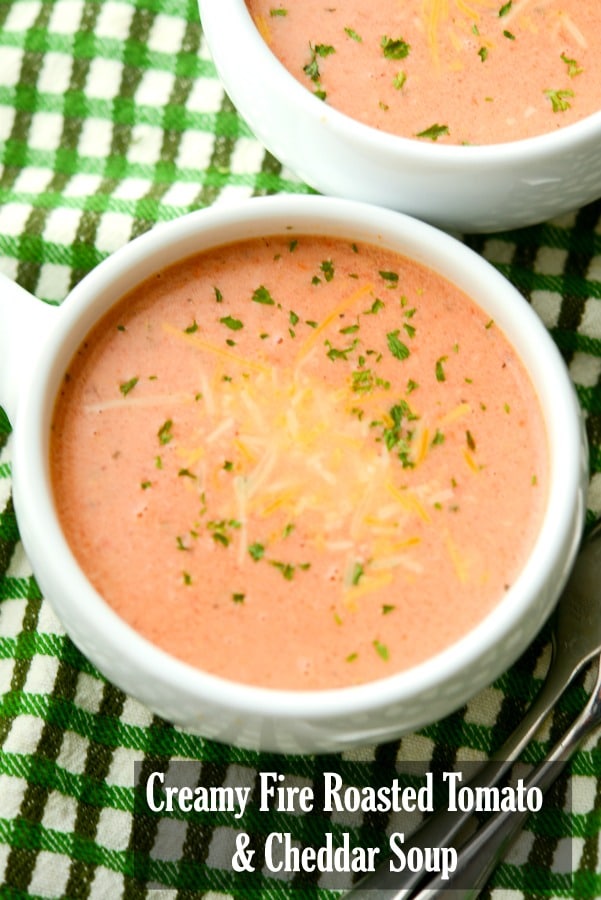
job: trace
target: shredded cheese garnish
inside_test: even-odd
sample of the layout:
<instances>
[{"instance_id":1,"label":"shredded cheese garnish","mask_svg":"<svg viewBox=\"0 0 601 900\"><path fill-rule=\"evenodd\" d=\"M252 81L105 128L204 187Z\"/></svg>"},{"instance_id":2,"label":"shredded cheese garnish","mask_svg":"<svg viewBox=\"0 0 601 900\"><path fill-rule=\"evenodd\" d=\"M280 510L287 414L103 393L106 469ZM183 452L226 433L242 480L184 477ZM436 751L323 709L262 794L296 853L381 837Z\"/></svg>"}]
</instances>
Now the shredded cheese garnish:
<instances>
[{"instance_id":1,"label":"shredded cheese garnish","mask_svg":"<svg viewBox=\"0 0 601 900\"><path fill-rule=\"evenodd\" d=\"M270 46L272 42L272 33L266 18L262 15L257 15L255 19L255 24L264 41Z\"/></svg>"},{"instance_id":2,"label":"shredded cheese garnish","mask_svg":"<svg viewBox=\"0 0 601 900\"><path fill-rule=\"evenodd\" d=\"M166 332L176 337L182 341L198 348L204 350L229 362L232 362L248 370L257 372L260 371L267 372L270 370L264 365L240 356L240 355L213 344L201 338L195 333L191 334L180 330L168 323L164 323L163 328Z\"/></svg>"},{"instance_id":3,"label":"shredded cheese garnish","mask_svg":"<svg viewBox=\"0 0 601 900\"><path fill-rule=\"evenodd\" d=\"M373 285L368 283L359 288L339 303L310 335L302 345L297 359L300 363L315 345L326 329L345 311L357 302L360 298L373 291Z\"/></svg>"},{"instance_id":4,"label":"shredded cheese garnish","mask_svg":"<svg viewBox=\"0 0 601 900\"><path fill-rule=\"evenodd\" d=\"M558 33L563 30L568 36L572 38L583 48L589 47L585 36L568 13L561 11L558 14L559 22L558 29Z\"/></svg>"},{"instance_id":5,"label":"shredded cheese garnish","mask_svg":"<svg viewBox=\"0 0 601 900\"><path fill-rule=\"evenodd\" d=\"M401 566L414 573L420 566L410 556L421 540L415 533L415 521L428 524L431 518L427 508L427 486L420 492L398 489L391 481L391 454L384 444L368 438L369 427L347 411L348 392L325 387L300 368L276 369L260 363L250 367L248 362L235 354L214 353L215 347L193 335L189 342L203 352L244 366L245 376L220 381L219 390L204 391L198 402L197 446L177 448L188 462L202 457L205 447L211 446L212 456L228 459L231 475L216 465L210 482L212 519L221 520L237 519L239 526L231 536L237 543L237 558L241 564L248 560L249 520L273 522L272 533L282 532L277 521L299 522L301 514L310 517L312 532L307 538L310 544L344 548L349 559L366 558L366 572L356 584L345 584L343 591L347 605L390 582L392 570ZM417 462L426 456L429 431L424 427L418 445ZM335 316L370 290L367 285L338 307ZM168 333L181 340L181 333L167 327ZM386 535L395 539L381 544Z\"/></svg>"},{"instance_id":6,"label":"shredded cheese garnish","mask_svg":"<svg viewBox=\"0 0 601 900\"><path fill-rule=\"evenodd\" d=\"M460 551L451 535L447 533L445 540L447 550L454 567L458 580L462 583L466 583L469 576L469 565L467 559Z\"/></svg>"},{"instance_id":7,"label":"shredded cheese garnish","mask_svg":"<svg viewBox=\"0 0 601 900\"><path fill-rule=\"evenodd\" d=\"M391 396L389 383L376 377L368 368L352 369L338 386L326 385L308 363L325 347L333 348L327 337L340 334L340 318L367 296L375 298L374 284L366 282L342 299L310 332L287 366L254 359L206 340L199 329L189 333L164 322L163 331L176 342L183 342L198 351L200 391L194 398L198 424L189 447L178 444L175 450L210 497L206 502L211 521L220 525L216 538L227 546L235 543L238 565L254 565L257 542L269 547L270 562L288 576L302 563L291 561L283 547L291 531L302 530L302 546L340 554L342 601L347 609L354 609L360 598L383 589L401 569L411 579L424 569L416 554L422 531L432 529L437 510L453 500L453 490L436 480L422 481L417 473L446 440L442 429L472 414L471 404L462 402L427 421L401 395ZM466 575L459 549L441 536L461 581ZM474 472L481 471L469 449L455 451ZM402 364L403 358L389 342L389 352ZM357 308L357 315L366 314L365 304ZM352 379L358 372L368 379Z\"/></svg>"},{"instance_id":8,"label":"shredded cheese garnish","mask_svg":"<svg viewBox=\"0 0 601 900\"><path fill-rule=\"evenodd\" d=\"M431 57L436 65L440 64L440 48L441 40L446 37L455 51L461 51L464 47L462 40L456 34L452 26L464 30L480 20L479 8L487 10L498 8L499 0L473 0L471 5L463 0L453 0L453 10L450 9L449 0L422 0L422 17L424 24Z\"/></svg>"},{"instance_id":9,"label":"shredded cheese garnish","mask_svg":"<svg viewBox=\"0 0 601 900\"><path fill-rule=\"evenodd\" d=\"M171 407L191 404L195 401L189 394L183 393L173 393L169 394L164 394L142 395L129 394L125 397L118 397L105 400L95 403L86 404L85 411L89 413L97 413L116 409L121 410L135 407L140 408L146 407L150 408L155 407L159 408L164 406Z\"/></svg>"}]
</instances>

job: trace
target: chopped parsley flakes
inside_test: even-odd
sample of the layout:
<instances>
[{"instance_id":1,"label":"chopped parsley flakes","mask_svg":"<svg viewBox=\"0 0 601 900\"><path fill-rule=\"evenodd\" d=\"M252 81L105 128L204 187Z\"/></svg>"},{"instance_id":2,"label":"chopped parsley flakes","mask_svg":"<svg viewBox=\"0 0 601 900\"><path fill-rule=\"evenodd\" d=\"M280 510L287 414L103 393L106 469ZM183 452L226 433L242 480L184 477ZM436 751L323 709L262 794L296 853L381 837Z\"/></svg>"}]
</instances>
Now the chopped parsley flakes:
<instances>
[{"instance_id":1,"label":"chopped parsley flakes","mask_svg":"<svg viewBox=\"0 0 601 900\"><path fill-rule=\"evenodd\" d=\"M388 347L393 356L399 360L403 360L409 357L410 353L409 349L405 343L399 339L399 329L387 334L387 339Z\"/></svg>"},{"instance_id":2,"label":"chopped parsley flakes","mask_svg":"<svg viewBox=\"0 0 601 900\"><path fill-rule=\"evenodd\" d=\"M135 387L139 380L139 377L133 377L125 382L120 384L119 388L121 393L125 396Z\"/></svg>"},{"instance_id":3,"label":"chopped parsley flakes","mask_svg":"<svg viewBox=\"0 0 601 900\"><path fill-rule=\"evenodd\" d=\"M447 125L432 124L433 125L416 134L417 137L422 138L426 138L434 141L438 140L438 138L449 134L449 129Z\"/></svg>"},{"instance_id":4,"label":"chopped parsley flakes","mask_svg":"<svg viewBox=\"0 0 601 900\"><path fill-rule=\"evenodd\" d=\"M384 56L388 59L398 60L408 57L410 50L410 46L404 39L400 38L394 39L387 36L383 36L380 44Z\"/></svg>"},{"instance_id":5,"label":"chopped parsley flakes","mask_svg":"<svg viewBox=\"0 0 601 900\"><path fill-rule=\"evenodd\" d=\"M362 43L362 38L354 29L349 27L345 27L344 30L347 35L353 40L359 43Z\"/></svg>"},{"instance_id":6,"label":"chopped parsley flakes","mask_svg":"<svg viewBox=\"0 0 601 900\"><path fill-rule=\"evenodd\" d=\"M262 285L254 291L252 295L252 301L265 305L275 305L275 302L269 291L265 286Z\"/></svg>"},{"instance_id":7,"label":"chopped parsley flakes","mask_svg":"<svg viewBox=\"0 0 601 900\"><path fill-rule=\"evenodd\" d=\"M235 331L239 330L243 328L243 322L240 320L232 317L228 315L229 316L221 317L219 321L230 329Z\"/></svg>"},{"instance_id":8,"label":"chopped parsley flakes","mask_svg":"<svg viewBox=\"0 0 601 900\"><path fill-rule=\"evenodd\" d=\"M173 425L173 421L168 418L158 430L157 434L160 444L164 445L170 442L173 438L172 429Z\"/></svg>"},{"instance_id":9,"label":"chopped parsley flakes","mask_svg":"<svg viewBox=\"0 0 601 900\"><path fill-rule=\"evenodd\" d=\"M554 113L561 112L568 110L571 106L568 98L572 98L574 96L574 92L568 88L564 90L545 90L544 93L546 97L550 100L552 107Z\"/></svg>"}]
</instances>

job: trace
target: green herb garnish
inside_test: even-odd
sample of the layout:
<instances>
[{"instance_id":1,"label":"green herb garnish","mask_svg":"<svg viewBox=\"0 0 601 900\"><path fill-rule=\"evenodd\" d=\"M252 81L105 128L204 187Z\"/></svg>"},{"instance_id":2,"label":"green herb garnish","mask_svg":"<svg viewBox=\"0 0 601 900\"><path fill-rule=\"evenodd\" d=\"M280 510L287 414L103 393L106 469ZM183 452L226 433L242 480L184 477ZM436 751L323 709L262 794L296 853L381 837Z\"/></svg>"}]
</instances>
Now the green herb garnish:
<instances>
[{"instance_id":1,"label":"green herb garnish","mask_svg":"<svg viewBox=\"0 0 601 900\"><path fill-rule=\"evenodd\" d=\"M369 393L378 387L388 390L391 386L390 382L374 374L371 369L361 369L353 372L351 376L351 386L354 393L363 394Z\"/></svg>"},{"instance_id":2,"label":"green herb garnish","mask_svg":"<svg viewBox=\"0 0 601 900\"><path fill-rule=\"evenodd\" d=\"M348 27L345 27L344 30L347 35L353 40L360 43L362 40L361 36L352 28Z\"/></svg>"},{"instance_id":3,"label":"green herb garnish","mask_svg":"<svg viewBox=\"0 0 601 900\"><path fill-rule=\"evenodd\" d=\"M395 287L398 283L399 279L398 273L393 271L380 270L379 274L383 280L387 281L391 287Z\"/></svg>"},{"instance_id":4,"label":"green herb garnish","mask_svg":"<svg viewBox=\"0 0 601 900\"><path fill-rule=\"evenodd\" d=\"M371 427L382 427L381 437L377 439L383 441L388 451L394 451L404 468L413 468L414 464L410 455L410 446L412 435L411 431L403 431L403 420L413 421L419 418L412 410L406 400L401 400L388 410L388 419L384 421L376 421L371 423Z\"/></svg>"},{"instance_id":5,"label":"green herb garnish","mask_svg":"<svg viewBox=\"0 0 601 900\"><path fill-rule=\"evenodd\" d=\"M380 43L384 56L388 59L394 59L396 60L406 58L410 51L410 46L404 39L400 38L394 39L387 36L383 36Z\"/></svg>"},{"instance_id":6,"label":"green herb garnish","mask_svg":"<svg viewBox=\"0 0 601 900\"><path fill-rule=\"evenodd\" d=\"M358 341L356 338L348 347L340 349L334 347L329 340L325 340L325 344L328 348L326 355L332 361L339 359L347 360L349 354L357 347Z\"/></svg>"},{"instance_id":7,"label":"green herb garnish","mask_svg":"<svg viewBox=\"0 0 601 900\"><path fill-rule=\"evenodd\" d=\"M275 302L269 291L265 286L262 285L254 291L252 297L252 301L266 305L275 305Z\"/></svg>"},{"instance_id":8,"label":"green herb garnish","mask_svg":"<svg viewBox=\"0 0 601 900\"><path fill-rule=\"evenodd\" d=\"M364 567L361 563L357 562L354 565L351 577L351 582L353 586L357 586L365 573Z\"/></svg>"},{"instance_id":9,"label":"green herb garnish","mask_svg":"<svg viewBox=\"0 0 601 900\"><path fill-rule=\"evenodd\" d=\"M568 69L568 73L569 77L574 77L582 73L583 69L578 64L576 60L571 58L568 58L565 53L562 53L561 56L562 61L567 65Z\"/></svg>"},{"instance_id":10,"label":"green herb garnish","mask_svg":"<svg viewBox=\"0 0 601 900\"><path fill-rule=\"evenodd\" d=\"M157 435L161 444L164 445L170 442L173 438L172 432L173 422L170 418L163 423L163 425L158 429Z\"/></svg>"},{"instance_id":11,"label":"green herb garnish","mask_svg":"<svg viewBox=\"0 0 601 900\"><path fill-rule=\"evenodd\" d=\"M398 336L400 331L397 329L396 331L390 332L387 335L388 348L394 357L400 360L406 359L410 354L409 348L402 342Z\"/></svg>"},{"instance_id":12,"label":"green herb garnish","mask_svg":"<svg viewBox=\"0 0 601 900\"><path fill-rule=\"evenodd\" d=\"M270 560L270 564L275 568L278 569L286 580L292 580L294 576L295 566L290 563L285 563L280 561Z\"/></svg>"},{"instance_id":13,"label":"green herb garnish","mask_svg":"<svg viewBox=\"0 0 601 900\"><path fill-rule=\"evenodd\" d=\"M251 557L254 561L258 561L263 558L265 551L265 546L257 542L252 544L248 546L248 551Z\"/></svg>"},{"instance_id":14,"label":"green herb garnish","mask_svg":"<svg viewBox=\"0 0 601 900\"><path fill-rule=\"evenodd\" d=\"M567 89L565 90L545 90L544 92L545 96L549 99L552 105L553 112L564 112L572 106L568 99L574 97L574 91Z\"/></svg>"},{"instance_id":15,"label":"green herb garnish","mask_svg":"<svg viewBox=\"0 0 601 900\"><path fill-rule=\"evenodd\" d=\"M240 320L232 317L228 315L229 316L222 317L219 321L230 329L236 331L237 331L243 328L243 322Z\"/></svg>"},{"instance_id":16,"label":"green herb garnish","mask_svg":"<svg viewBox=\"0 0 601 900\"><path fill-rule=\"evenodd\" d=\"M240 528L242 524L238 521L233 519L227 520L214 520L207 522L207 529L209 530L214 541L227 548L231 541L231 530Z\"/></svg>"},{"instance_id":17,"label":"green herb garnish","mask_svg":"<svg viewBox=\"0 0 601 900\"><path fill-rule=\"evenodd\" d=\"M432 124L432 126L416 134L417 137L422 138L427 138L434 141L438 140L439 137L449 134L449 129L447 125Z\"/></svg>"},{"instance_id":18,"label":"green herb garnish","mask_svg":"<svg viewBox=\"0 0 601 900\"><path fill-rule=\"evenodd\" d=\"M311 55L309 63L302 68L304 72L316 86L316 93L321 99L325 99L325 93L321 87L320 82L320 73L318 61L318 57L324 58L334 53L335 49L332 45L318 44L316 45L310 45Z\"/></svg>"},{"instance_id":19,"label":"green herb garnish","mask_svg":"<svg viewBox=\"0 0 601 900\"><path fill-rule=\"evenodd\" d=\"M369 309L365 311L364 315L373 314L377 314L377 312L385 307L385 303L380 299L376 298Z\"/></svg>"},{"instance_id":20,"label":"green herb garnish","mask_svg":"<svg viewBox=\"0 0 601 900\"><path fill-rule=\"evenodd\" d=\"M119 388L121 393L125 396L135 387L139 380L139 377L133 377L125 382L120 384Z\"/></svg>"},{"instance_id":21,"label":"green herb garnish","mask_svg":"<svg viewBox=\"0 0 601 900\"><path fill-rule=\"evenodd\" d=\"M382 660L387 661L389 660L389 651L387 646L376 639L373 643L374 648Z\"/></svg>"}]
</instances>

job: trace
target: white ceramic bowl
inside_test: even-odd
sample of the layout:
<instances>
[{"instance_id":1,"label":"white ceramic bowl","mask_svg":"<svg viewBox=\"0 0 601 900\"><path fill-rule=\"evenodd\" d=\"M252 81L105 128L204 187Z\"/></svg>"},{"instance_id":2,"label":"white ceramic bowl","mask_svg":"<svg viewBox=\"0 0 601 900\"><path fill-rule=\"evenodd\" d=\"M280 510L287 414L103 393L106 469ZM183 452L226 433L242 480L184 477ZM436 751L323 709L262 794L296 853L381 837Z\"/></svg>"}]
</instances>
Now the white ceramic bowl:
<instances>
[{"instance_id":1,"label":"white ceramic bowl","mask_svg":"<svg viewBox=\"0 0 601 900\"><path fill-rule=\"evenodd\" d=\"M601 196L601 111L582 121L549 134L515 142L484 146L449 146L402 138L361 124L318 99L281 65L257 31L243 0L198 0L203 30L220 77L229 96L258 138L277 158L315 189L326 194L365 201L400 210L450 230L465 232L489 232L536 223L580 207Z\"/></svg>"},{"instance_id":2,"label":"white ceramic bowl","mask_svg":"<svg viewBox=\"0 0 601 900\"><path fill-rule=\"evenodd\" d=\"M551 611L569 572L581 534L585 504L587 457L578 403L561 357L537 315L511 285L483 259L449 236L399 213L349 201L320 197L279 196L248 201L237 207L217 206L156 227L107 259L79 283L60 308L47 307L4 278L0 292L0 399L14 426L13 445L14 497L21 535L39 584L76 645L108 678L168 720L212 738L254 748L292 752L337 751L356 744L386 740L448 714L504 671L529 644ZM550 448L550 492L542 529L523 572L490 615L456 644L416 668L373 683L344 689L304 692L279 691L239 685L201 672L173 658L146 641L120 620L86 580L61 532L54 507L48 469L49 426L56 394L73 353L100 315L125 292L157 270L202 249L248 237L293 232L331 235L386 246L435 269L473 297L505 332L525 364L540 397Z\"/></svg>"}]
</instances>

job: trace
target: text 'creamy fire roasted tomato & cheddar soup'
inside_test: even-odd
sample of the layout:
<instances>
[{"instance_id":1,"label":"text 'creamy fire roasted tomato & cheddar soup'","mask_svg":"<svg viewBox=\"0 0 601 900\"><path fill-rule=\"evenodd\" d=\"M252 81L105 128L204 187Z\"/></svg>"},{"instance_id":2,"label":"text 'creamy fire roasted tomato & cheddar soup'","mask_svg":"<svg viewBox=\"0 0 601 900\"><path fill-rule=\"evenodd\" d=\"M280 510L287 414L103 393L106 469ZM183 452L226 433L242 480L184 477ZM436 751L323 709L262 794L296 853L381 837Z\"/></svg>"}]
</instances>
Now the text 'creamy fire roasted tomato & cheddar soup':
<instances>
[{"instance_id":1,"label":"text 'creamy fire roasted tomato & cheddar soup'","mask_svg":"<svg viewBox=\"0 0 601 900\"><path fill-rule=\"evenodd\" d=\"M419 663L461 637L494 607L523 566L538 532L546 501L548 470L546 435L534 388L508 340L474 302L435 273L386 249L326 237L276 236L249 240L206 251L156 274L121 300L94 328L75 356L64 380L53 419L51 465L57 507L64 531L84 572L119 615L149 640L196 667L240 682L289 689L333 688L380 678Z\"/></svg>"},{"instance_id":2,"label":"text 'creamy fire roasted tomato & cheddar soup'","mask_svg":"<svg viewBox=\"0 0 601 900\"><path fill-rule=\"evenodd\" d=\"M360 121L384 131L411 138L455 144L487 144L511 141L551 132L601 110L601 4L596 0L409 0L382 0L372 5L359 0L325 4L322 0L246 0L247 7L267 45L293 76L325 102Z\"/></svg>"}]
</instances>

